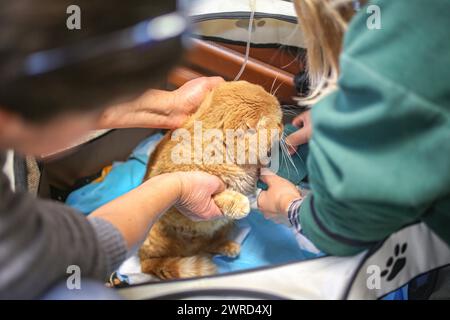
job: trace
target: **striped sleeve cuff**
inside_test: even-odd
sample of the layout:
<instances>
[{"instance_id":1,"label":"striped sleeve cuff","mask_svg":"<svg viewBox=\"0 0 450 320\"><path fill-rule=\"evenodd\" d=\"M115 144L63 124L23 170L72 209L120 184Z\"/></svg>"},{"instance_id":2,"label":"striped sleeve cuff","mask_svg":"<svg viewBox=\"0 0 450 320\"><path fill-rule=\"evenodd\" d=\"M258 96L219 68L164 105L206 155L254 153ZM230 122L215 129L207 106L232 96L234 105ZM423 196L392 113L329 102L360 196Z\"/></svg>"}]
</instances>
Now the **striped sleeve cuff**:
<instances>
[{"instance_id":1,"label":"striped sleeve cuff","mask_svg":"<svg viewBox=\"0 0 450 320\"><path fill-rule=\"evenodd\" d=\"M299 245L301 249L312 253L319 256L324 254L303 234L301 226L299 216L300 208L303 202L303 198L299 199L293 201L289 206L288 211L288 217L291 224L295 230L296 238Z\"/></svg>"},{"instance_id":2,"label":"striped sleeve cuff","mask_svg":"<svg viewBox=\"0 0 450 320\"><path fill-rule=\"evenodd\" d=\"M108 273L114 272L126 258L127 252L127 246L125 241L123 237L116 227L109 222L101 218L97 217L93 217L89 219L89 220L95 231L99 242L101 247L105 254L106 258L106 262Z\"/></svg>"},{"instance_id":3,"label":"striped sleeve cuff","mask_svg":"<svg viewBox=\"0 0 450 320\"><path fill-rule=\"evenodd\" d=\"M298 215L300 210L299 209L303 201L303 199L297 199L293 201L289 204L288 211L288 218L291 224L295 229L297 232L301 232L301 227L300 227Z\"/></svg>"}]
</instances>

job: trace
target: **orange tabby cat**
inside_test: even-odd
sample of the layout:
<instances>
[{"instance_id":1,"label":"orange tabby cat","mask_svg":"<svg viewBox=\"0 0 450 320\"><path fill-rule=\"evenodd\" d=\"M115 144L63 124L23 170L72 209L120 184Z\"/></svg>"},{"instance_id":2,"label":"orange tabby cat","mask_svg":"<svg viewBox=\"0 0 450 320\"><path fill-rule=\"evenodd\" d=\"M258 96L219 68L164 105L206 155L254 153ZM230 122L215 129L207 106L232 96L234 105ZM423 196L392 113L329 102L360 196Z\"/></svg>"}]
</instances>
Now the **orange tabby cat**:
<instances>
[{"instance_id":1,"label":"orange tabby cat","mask_svg":"<svg viewBox=\"0 0 450 320\"><path fill-rule=\"evenodd\" d=\"M142 271L164 279L180 278L209 275L216 272L216 267L210 258L214 253L236 258L240 251L240 245L228 239L233 226L233 219L242 218L250 212L250 206L247 196L255 192L262 160L249 161L251 152L255 152L255 146L247 141L243 146L246 162L240 158L238 144L244 131L246 138L268 136L262 143L266 143L265 150L270 150L272 143L272 136L267 132L282 132L282 113L277 99L265 91L262 87L243 81L222 83L208 95L199 108L183 125L184 135L188 134L192 139L180 147L180 140L176 138L178 132L170 131L161 141L150 159L145 179L164 173L179 171L204 171L220 177L227 186L226 190L214 196L214 200L225 216L219 220L195 222L190 220L173 207L164 214L153 227L139 251ZM230 144L225 144L226 132L236 132L238 129ZM185 157L185 161L180 161L176 158L177 152ZM208 129L216 129L214 134L206 134ZM224 135L222 141L218 136L219 132ZM196 158L200 153L200 161ZM196 136L199 132L204 135Z\"/></svg>"}]
</instances>

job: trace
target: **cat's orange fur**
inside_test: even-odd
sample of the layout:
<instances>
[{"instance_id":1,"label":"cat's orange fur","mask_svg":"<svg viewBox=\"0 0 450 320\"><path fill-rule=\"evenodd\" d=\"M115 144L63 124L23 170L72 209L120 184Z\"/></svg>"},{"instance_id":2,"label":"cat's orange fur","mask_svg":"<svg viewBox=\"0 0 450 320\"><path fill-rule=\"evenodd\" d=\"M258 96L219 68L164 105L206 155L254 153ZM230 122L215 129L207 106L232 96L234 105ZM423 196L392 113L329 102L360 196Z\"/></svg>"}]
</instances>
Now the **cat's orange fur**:
<instances>
[{"instance_id":1,"label":"cat's orange fur","mask_svg":"<svg viewBox=\"0 0 450 320\"><path fill-rule=\"evenodd\" d=\"M241 248L238 244L228 239L230 231L233 227L233 219L245 216L250 210L247 195L254 194L261 164L244 164L228 163L216 164L194 163L194 153L191 154L192 164L179 164L172 162L172 150L180 141L172 141L172 130L164 137L151 157L145 179L164 173L180 171L204 171L220 177L228 188L214 197L216 203L224 214L224 218L212 221L193 222L173 208L169 209L154 226L139 251L142 271L164 279L181 278L214 274L217 269L211 260L211 255L220 254L231 257L237 257ZM282 113L277 99L265 91L262 87L243 81L223 83L208 95L195 114L190 117L182 127L188 130L193 138L194 121L201 121L203 130L210 129L218 129L225 133L225 129L254 129L253 134L259 135L262 129L277 129L282 131ZM202 144L205 150L211 141L203 136ZM211 152L222 152L225 158L226 152L224 144L222 149ZM245 151L249 154L249 145L245 144ZM190 141L193 148L194 141ZM268 138L268 144L272 143Z\"/></svg>"}]
</instances>

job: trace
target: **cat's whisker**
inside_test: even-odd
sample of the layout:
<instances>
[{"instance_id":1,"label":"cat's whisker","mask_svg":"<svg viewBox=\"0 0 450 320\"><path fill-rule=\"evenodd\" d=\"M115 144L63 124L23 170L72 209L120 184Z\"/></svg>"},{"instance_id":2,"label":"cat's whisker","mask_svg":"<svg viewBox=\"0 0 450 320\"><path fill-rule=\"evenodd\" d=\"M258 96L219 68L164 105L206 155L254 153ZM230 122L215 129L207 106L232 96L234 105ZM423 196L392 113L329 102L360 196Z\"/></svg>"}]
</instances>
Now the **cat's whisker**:
<instances>
[{"instance_id":1,"label":"cat's whisker","mask_svg":"<svg viewBox=\"0 0 450 320\"><path fill-rule=\"evenodd\" d=\"M275 97L278 91L281 87L283 84L284 83L280 83L280 84L277 88L273 94Z\"/></svg>"},{"instance_id":2,"label":"cat's whisker","mask_svg":"<svg viewBox=\"0 0 450 320\"><path fill-rule=\"evenodd\" d=\"M288 159L287 161L288 156L286 154L286 150L285 152L284 145L282 144L280 145L282 146L281 151L283 156L286 160L285 161L288 173L289 176L290 174L290 169L288 163Z\"/></svg>"},{"instance_id":3,"label":"cat's whisker","mask_svg":"<svg viewBox=\"0 0 450 320\"><path fill-rule=\"evenodd\" d=\"M280 140L280 146L281 156L284 161L285 164L288 169L288 175L289 173L289 169L288 160L287 160L285 147L282 140ZM282 163L283 165L283 162Z\"/></svg>"},{"instance_id":4,"label":"cat's whisker","mask_svg":"<svg viewBox=\"0 0 450 320\"><path fill-rule=\"evenodd\" d=\"M299 172L298 171L297 167L296 167L291 155L290 155L288 151L286 151L287 156L292 166L295 171L296 174L298 175Z\"/></svg>"},{"instance_id":5,"label":"cat's whisker","mask_svg":"<svg viewBox=\"0 0 450 320\"><path fill-rule=\"evenodd\" d=\"M287 166L286 158L285 160L285 155L283 149L283 147L280 139L280 160L281 164L280 162L281 165L286 164Z\"/></svg>"},{"instance_id":6,"label":"cat's whisker","mask_svg":"<svg viewBox=\"0 0 450 320\"><path fill-rule=\"evenodd\" d=\"M303 110L299 107L295 105L282 105L281 108L287 110L291 110L300 112L301 111Z\"/></svg>"},{"instance_id":7,"label":"cat's whisker","mask_svg":"<svg viewBox=\"0 0 450 320\"><path fill-rule=\"evenodd\" d=\"M289 154L289 149L293 149L295 154L299 155L300 157L300 154L298 152L296 147L295 147L286 140L287 136L284 132L283 135L282 141L286 146Z\"/></svg>"},{"instance_id":8,"label":"cat's whisker","mask_svg":"<svg viewBox=\"0 0 450 320\"><path fill-rule=\"evenodd\" d=\"M282 148L281 155L282 153L282 158L284 161L285 167L287 168L288 172L289 175L289 164L285 153Z\"/></svg>"},{"instance_id":9,"label":"cat's whisker","mask_svg":"<svg viewBox=\"0 0 450 320\"><path fill-rule=\"evenodd\" d=\"M298 169L297 169L293 160L291 156L285 146L285 151L284 151L286 156L296 173L297 175L298 173ZM288 173L290 176L290 171L288 166Z\"/></svg>"},{"instance_id":10,"label":"cat's whisker","mask_svg":"<svg viewBox=\"0 0 450 320\"><path fill-rule=\"evenodd\" d=\"M277 74L273 82L270 90L270 94L272 94L274 87L275 84L278 78L278 76Z\"/></svg>"},{"instance_id":11,"label":"cat's whisker","mask_svg":"<svg viewBox=\"0 0 450 320\"><path fill-rule=\"evenodd\" d=\"M283 145L284 152L285 152L290 162L296 171L297 175L298 173L298 171L292 158L292 156L289 152L289 148L288 143L285 138L286 138L286 134L283 133L283 137L281 141L281 145ZM296 151L295 152L298 156L298 152Z\"/></svg>"},{"instance_id":12,"label":"cat's whisker","mask_svg":"<svg viewBox=\"0 0 450 320\"><path fill-rule=\"evenodd\" d=\"M286 149L286 147L284 143L281 144L282 148L281 146L282 152L283 154L286 159L286 164L288 165L288 160L290 164L294 164L292 162L292 160L289 154ZM288 170L288 174L290 174L289 165L288 167L287 165Z\"/></svg>"},{"instance_id":13,"label":"cat's whisker","mask_svg":"<svg viewBox=\"0 0 450 320\"><path fill-rule=\"evenodd\" d=\"M283 113L287 115L297 116L299 114L291 110L283 110Z\"/></svg>"},{"instance_id":14,"label":"cat's whisker","mask_svg":"<svg viewBox=\"0 0 450 320\"><path fill-rule=\"evenodd\" d=\"M288 149L291 148L296 151L294 151L297 155L301 156L300 155L297 150L297 148L288 142L285 138L287 138L287 135L285 135L283 142L287 145Z\"/></svg>"},{"instance_id":15,"label":"cat's whisker","mask_svg":"<svg viewBox=\"0 0 450 320\"><path fill-rule=\"evenodd\" d=\"M286 151L289 155L291 159L293 155L299 155L300 156L298 152L296 151L292 154L290 154L289 149L291 148L286 146L287 151L286 149Z\"/></svg>"},{"instance_id":16,"label":"cat's whisker","mask_svg":"<svg viewBox=\"0 0 450 320\"><path fill-rule=\"evenodd\" d=\"M297 53L293 60L286 65L281 67L281 69L284 69L290 66L295 62L299 62L300 57L300 53Z\"/></svg>"}]
</instances>

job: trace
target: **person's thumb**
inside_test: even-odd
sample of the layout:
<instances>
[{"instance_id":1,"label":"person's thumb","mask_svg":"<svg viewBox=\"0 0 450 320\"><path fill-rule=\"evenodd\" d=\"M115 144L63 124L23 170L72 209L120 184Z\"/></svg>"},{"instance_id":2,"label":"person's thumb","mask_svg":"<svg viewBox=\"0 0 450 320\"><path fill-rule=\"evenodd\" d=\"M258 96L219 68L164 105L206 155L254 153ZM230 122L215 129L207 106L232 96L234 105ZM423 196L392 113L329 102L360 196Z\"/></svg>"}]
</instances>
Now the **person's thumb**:
<instances>
[{"instance_id":1,"label":"person's thumb","mask_svg":"<svg viewBox=\"0 0 450 320\"><path fill-rule=\"evenodd\" d=\"M210 175L211 183L213 190L212 194L214 195L222 192L226 189L226 185L225 184L221 179L216 176Z\"/></svg>"},{"instance_id":2,"label":"person's thumb","mask_svg":"<svg viewBox=\"0 0 450 320\"><path fill-rule=\"evenodd\" d=\"M215 76L217 77L210 77L208 82L207 83L208 89L213 89L219 85L220 84L226 81L221 77Z\"/></svg>"}]
</instances>

